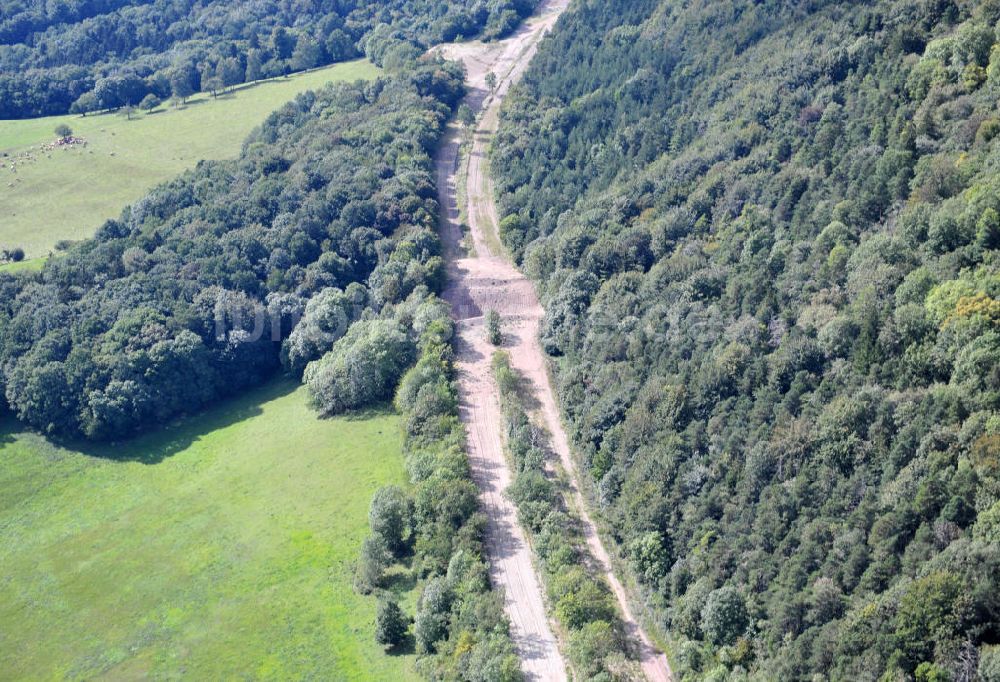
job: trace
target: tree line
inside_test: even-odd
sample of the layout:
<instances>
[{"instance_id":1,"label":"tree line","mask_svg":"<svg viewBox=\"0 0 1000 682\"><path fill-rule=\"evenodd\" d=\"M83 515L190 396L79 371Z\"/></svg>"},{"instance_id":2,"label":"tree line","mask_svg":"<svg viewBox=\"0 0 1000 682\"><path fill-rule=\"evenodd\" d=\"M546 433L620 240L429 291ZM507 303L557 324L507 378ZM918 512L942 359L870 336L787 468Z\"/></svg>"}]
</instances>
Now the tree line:
<instances>
[{"instance_id":1,"label":"tree line","mask_svg":"<svg viewBox=\"0 0 1000 682\"><path fill-rule=\"evenodd\" d=\"M1000 142L1000 47L997 3L915 2L711 2L680 5L659 0L580 1L561 20L506 103L491 159L501 212L500 236L538 287L547 311L541 339L554 364L558 394L594 495L658 622L673 643L672 659L679 679L1000 680L1000 371Z\"/></svg>"},{"instance_id":2,"label":"tree line","mask_svg":"<svg viewBox=\"0 0 1000 682\"><path fill-rule=\"evenodd\" d=\"M454 330L446 303L417 291L406 303L384 310L368 329L342 338L318 367L325 368L345 357L363 362L363 355L373 358L356 370L338 363L339 371L364 376L394 377L378 395L395 396L395 407L404 418L406 465L412 485L406 490L393 486L377 490L369 510L370 534L365 540L358 560L355 587L364 594L375 593L379 601L375 638L389 650L405 645L411 636L420 659L417 666L427 679L478 682L516 682L522 679L520 664L509 635L509 623L504 612L502 595L491 590L483 543L487 520L478 507L477 489L471 478L465 450L465 431L458 418L458 400L452 363ZM386 579L387 570L395 566L423 584L414 614L405 613L393 596ZM351 381L328 383L315 377L307 383L319 410L340 409L340 395L351 395Z\"/></svg>"},{"instance_id":3,"label":"tree line","mask_svg":"<svg viewBox=\"0 0 1000 682\"><path fill-rule=\"evenodd\" d=\"M217 92L226 88L366 55L378 64L406 59L436 43L463 37L501 38L534 9L537 0L450 0L446 2L398 0L291 3L287 0L252 3L196 2L192 0L81 0L71 3L20 0L0 7L0 118L25 118L57 114L80 113L135 106L150 95L162 100L172 97L182 101L195 92Z\"/></svg>"}]
</instances>

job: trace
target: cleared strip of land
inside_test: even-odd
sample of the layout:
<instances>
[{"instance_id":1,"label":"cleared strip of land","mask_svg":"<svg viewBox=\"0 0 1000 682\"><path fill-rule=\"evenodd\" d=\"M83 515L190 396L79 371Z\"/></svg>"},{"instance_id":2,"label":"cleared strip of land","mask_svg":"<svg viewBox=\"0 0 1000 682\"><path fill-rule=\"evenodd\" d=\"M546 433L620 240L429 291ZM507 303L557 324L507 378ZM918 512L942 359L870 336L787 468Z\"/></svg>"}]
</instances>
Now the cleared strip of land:
<instances>
[{"instance_id":1,"label":"cleared strip of land","mask_svg":"<svg viewBox=\"0 0 1000 682\"><path fill-rule=\"evenodd\" d=\"M498 397L492 381L490 365L491 350L484 333L481 316L488 305L483 296L491 291L491 283L482 281L476 271L481 259L464 256L461 249L462 234L456 188L461 132L453 123L438 155L438 188L442 209L442 237L449 255L449 285L444 297L451 303L458 325L455 362L460 396L460 416L468 434L467 446L473 477L480 489L480 503L488 518L487 543L493 584L504 592L506 611L511 621L511 633L526 676L533 680L566 680L567 668L547 616L542 587L533 563L531 549L518 522L516 508L505 493L512 481L503 448L503 425ZM486 72L494 71L500 80L494 102L530 60L541 38L568 3L564 0L548 2L508 40L492 44L466 43L439 48L449 58L462 58L470 68L471 90L466 102L478 110L487 96L483 78ZM472 154L483 153L479 144Z\"/></svg>"},{"instance_id":2,"label":"cleared strip of land","mask_svg":"<svg viewBox=\"0 0 1000 682\"><path fill-rule=\"evenodd\" d=\"M527 672L556 679L561 673L547 635L549 628L542 623L544 608L536 576L526 579L529 556L510 501L494 502L511 479L501 448L503 434L495 386L489 377L492 349L486 341L482 315L490 308L501 314L513 367L525 376L564 469L570 473L572 498L582 521L589 549L606 576L618 603L626 628L638 649L643 672L652 682L667 682L672 678L666 656L657 650L633 613L625 589L616 575L580 492L577 469L561 419L537 335L543 312L531 282L524 277L497 248L497 212L488 172L487 151L497 128L501 100L527 67L541 37L568 5L568 0L553 0L512 40L493 47L469 43L441 48L446 56L463 60L468 68L471 88L470 105L482 112L471 147L465 183L468 205L468 219L474 253L461 253L462 230L455 198L458 140L454 135L439 156L439 185L444 213L443 234L449 249L451 282L446 296L455 309L459 321L458 358L460 394L463 400L462 416L470 433L470 451L495 535L490 538L493 554L502 562L495 577L506 590L515 637L536 647L527 649L525 664ZM493 93L486 87L486 75L492 71L499 79Z\"/></svg>"}]
</instances>

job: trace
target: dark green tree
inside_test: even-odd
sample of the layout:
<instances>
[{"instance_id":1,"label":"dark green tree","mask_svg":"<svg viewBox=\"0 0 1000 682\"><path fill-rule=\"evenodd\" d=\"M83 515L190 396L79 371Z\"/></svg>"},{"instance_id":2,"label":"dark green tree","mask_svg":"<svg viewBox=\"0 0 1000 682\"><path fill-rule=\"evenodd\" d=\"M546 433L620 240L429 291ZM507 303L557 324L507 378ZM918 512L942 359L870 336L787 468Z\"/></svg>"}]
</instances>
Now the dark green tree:
<instances>
[{"instance_id":1,"label":"dark green tree","mask_svg":"<svg viewBox=\"0 0 1000 682\"><path fill-rule=\"evenodd\" d=\"M405 640L409 624L409 620L394 598L387 596L379 597L376 614L375 633L376 642L388 650L397 647Z\"/></svg>"}]
</instances>

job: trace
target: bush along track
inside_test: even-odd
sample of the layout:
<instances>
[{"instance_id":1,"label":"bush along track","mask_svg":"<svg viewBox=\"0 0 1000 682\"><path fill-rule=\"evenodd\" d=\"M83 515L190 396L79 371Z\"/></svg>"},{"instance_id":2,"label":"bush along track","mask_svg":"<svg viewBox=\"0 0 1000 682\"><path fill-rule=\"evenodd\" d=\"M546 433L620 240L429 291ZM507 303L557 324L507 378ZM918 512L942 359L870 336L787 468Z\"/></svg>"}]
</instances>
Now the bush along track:
<instances>
[{"instance_id":1,"label":"bush along track","mask_svg":"<svg viewBox=\"0 0 1000 682\"><path fill-rule=\"evenodd\" d=\"M520 387L522 379L511 365L509 355L501 350L493 355L492 367L502 406L510 466L515 475L509 494L517 507L521 525L527 530L539 561L551 611L567 635L570 660L577 680L642 680L643 676L629 649L624 627L616 609L614 597L589 552L565 489L564 478L551 468L546 435L528 416Z\"/></svg>"},{"instance_id":2,"label":"bush along track","mask_svg":"<svg viewBox=\"0 0 1000 682\"><path fill-rule=\"evenodd\" d=\"M519 661L513 648L501 597L491 590L483 549L485 518L478 510L476 485L472 482L464 449L464 432L457 415L457 395L453 380L451 337L453 330L446 308L436 298L430 303L435 315L423 313L424 325L415 317L413 328L421 328L417 343L420 354L416 364L402 377L396 397L396 407L404 417L406 433L405 456L412 487L406 492L394 487L380 489L373 498L370 514L371 534L365 541L359 561L356 585L361 592L378 592L383 605L379 612L393 610L391 597L382 592L386 570L394 564L405 563L416 578L424 581L413 629L421 673L429 679L502 682L522 679ZM391 624L397 617L390 614L378 622L381 636L384 622Z\"/></svg>"}]
</instances>

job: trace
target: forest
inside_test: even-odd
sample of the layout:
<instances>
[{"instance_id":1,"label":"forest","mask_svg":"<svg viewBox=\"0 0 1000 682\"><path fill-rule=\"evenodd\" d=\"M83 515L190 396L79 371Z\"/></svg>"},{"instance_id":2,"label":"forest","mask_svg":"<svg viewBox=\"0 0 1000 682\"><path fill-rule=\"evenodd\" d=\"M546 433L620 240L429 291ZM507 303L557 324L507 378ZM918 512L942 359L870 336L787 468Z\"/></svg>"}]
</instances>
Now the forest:
<instances>
[{"instance_id":1,"label":"forest","mask_svg":"<svg viewBox=\"0 0 1000 682\"><path fill-rule=\"evenodd\" d=\"M490 40L504 36L535 8L536 0L381 0L373 3L354 0L291 2L284 0L261 2L197 2L193 0L15 0L0 7L0 120L135 107L149 96L161 102L175 96L180 102L195 92L215 92L247 82L278 76L365 55L377 63L408 58L436 43L474 37Z\"/></svg>"},{"instance_id":2,"label":"forest","mask_svg":"<svg viewBox=\"0 0 1000 682\"><path fill-rule=\"evenodd\" d=\"M563 413L589 478L592 497L668 641L676 679L843 680L1000 680L1000 114L1000 3L943 0L850 2L580 0L565 14L506 103L491 157L504 243L539 289L546 311L541 342L552 359Z\"/></svg>"},{"instance_id":3,"label":"forest","mask_svg":"<svg viewBox=\"0 0 1000 682\"><path fill-rule=\"evenodd\" d=\"M159 187L101 227L95 237L50 260L38 275L0 274L0 379L9 407L19 419L47 434L105 440L123 437L209 403L273 375L282 365L298 375L346 334L351 323L420 292L425 296L440 286L443 269L436 232L437 208L430 159L444 124L463 91L461 68L451 63L429 61L373 83L335 84L317 93L307 92L275 113L247 139L238 160L206 163ZM395 379L409 364L413 339L406 337L392 349L400 353ZM380 399L396 385L386 383L363 390ZM372 337L395 330L383 325L372 330Z\"/></svg>"}]
</instances>

